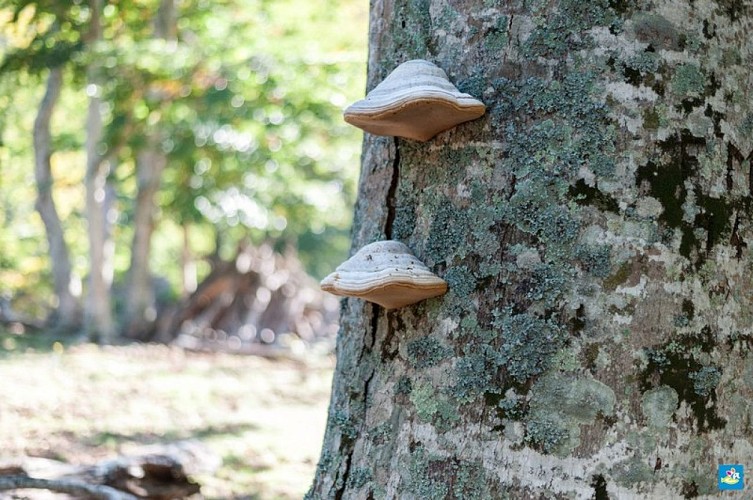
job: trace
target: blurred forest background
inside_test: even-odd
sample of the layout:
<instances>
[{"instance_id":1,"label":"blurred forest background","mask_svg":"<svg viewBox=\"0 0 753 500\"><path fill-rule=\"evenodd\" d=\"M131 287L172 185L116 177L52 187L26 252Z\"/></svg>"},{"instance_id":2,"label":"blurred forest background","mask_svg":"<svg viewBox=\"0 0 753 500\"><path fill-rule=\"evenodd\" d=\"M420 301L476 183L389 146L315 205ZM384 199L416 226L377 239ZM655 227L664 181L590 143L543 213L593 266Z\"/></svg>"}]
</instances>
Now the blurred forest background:
<instances>
[{"instance_id":1,"label":"blurred forest background","mask_svg":"<svg viewBox=\"0 0 753 500\"><path fill-rule=\"evenodd\" d=\"M342 106L364 95L368 2L361 0L122 0L0 1L0 305L0 319L18 333L35 326L60 335L84 335L91 340L109 344L125 339L170 341L184 333L245 343L278 344L282 333L295 333L303 343L332 334L338 304L323 296L307 274L319 279L346 257L360 150L360 132L341 121Z\"/></svg>"},{"instance_id":2,"label":"blurred forest background","mask_svg":"<svg viewBox=\"0 0 753 500\"><path fill-rule=\"evenodd\" d=\"M342 122L341 109L364 94L368 11L367 0L25 0L0 2L0 382L0 481L15 473L50 479L71 478L116 486L152 498L151 488L176 488L175 499L200 484L202 498L231 499L301 498L313 476L324 430L333 363L331 354L337 329L338 300L320 292L317 281L347 256L362 133ZM149 484L166 462L192 477L187 484ZM60 498L37 491L0 492L0 498Z\"/></svg>"}]
</instances>

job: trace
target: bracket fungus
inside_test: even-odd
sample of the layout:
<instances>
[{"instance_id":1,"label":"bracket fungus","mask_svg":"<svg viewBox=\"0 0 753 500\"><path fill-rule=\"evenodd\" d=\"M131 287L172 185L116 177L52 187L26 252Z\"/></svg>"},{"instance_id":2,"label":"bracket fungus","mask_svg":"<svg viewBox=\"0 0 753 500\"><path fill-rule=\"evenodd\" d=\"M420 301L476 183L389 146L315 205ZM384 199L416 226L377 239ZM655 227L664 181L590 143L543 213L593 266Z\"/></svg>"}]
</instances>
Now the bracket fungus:
<instances>
[{"instance_id":1,"label":"bracket fungus","mask_svg":"<svg viewBox=\"0 0 753 500\"><path fill-rule=\"evenodd\" d=\"M389 240L375 242L365 246L321 281L321 289L337 295L361 298L378 304L387 309L397 309L447 292L447 283L432 273L425 264L416 258L406 245L397 241Z\"/></svg>"},{"instance_id":2,"label":"bracket fungus","mask_svg":"<svg viewBox=\"0 0 753 500\"><path fill-rule=\"evenodd\" d=\"M363 98L344 110L344 121L375 135L397 136L422 141L427 141L439 133L464 122L476 119L485 113L485 105L470 95L461 92L451 83L443 70L432 63L424 60L411 60L400 65L382 82Z\"/></svg>"}]
</instances>

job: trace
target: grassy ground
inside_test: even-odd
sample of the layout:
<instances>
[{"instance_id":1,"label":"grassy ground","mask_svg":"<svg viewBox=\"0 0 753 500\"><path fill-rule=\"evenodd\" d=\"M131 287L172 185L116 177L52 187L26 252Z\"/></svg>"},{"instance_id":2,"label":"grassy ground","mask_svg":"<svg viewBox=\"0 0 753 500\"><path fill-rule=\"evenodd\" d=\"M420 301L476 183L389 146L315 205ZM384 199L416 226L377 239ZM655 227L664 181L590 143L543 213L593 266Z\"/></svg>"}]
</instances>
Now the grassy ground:
<instances>
[{"instance_id":1,"label":"grassy ground","mask_svg":"<svg viewBox=\"0 0 753 500\"><path fill-rule=\"evenodd\" d=\"M201 483L205 498L228 499L272 499L301 498L312 479L323 434L332 373L332 361L322 360L307 364L219 354L194 354L167 347L138 345L102 348L86 345L66 348L59 344L51 344L49 349L32 351L19 345L13 338L0 335L0 462L17 461L25 457L42 457L75 464L90 464L122 454L136 454L150 445L196 440L207 447L219 466L212 472L199 474L195 479Z\"/></svg>"}]
</instances>

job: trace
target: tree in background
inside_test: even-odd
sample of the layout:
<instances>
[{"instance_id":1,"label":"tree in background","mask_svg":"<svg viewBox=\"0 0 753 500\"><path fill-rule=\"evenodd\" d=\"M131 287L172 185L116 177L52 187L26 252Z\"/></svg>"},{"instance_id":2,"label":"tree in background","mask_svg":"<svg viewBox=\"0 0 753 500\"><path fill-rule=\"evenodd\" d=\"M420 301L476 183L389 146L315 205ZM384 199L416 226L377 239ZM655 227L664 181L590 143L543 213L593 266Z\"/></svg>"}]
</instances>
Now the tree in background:
<instances>
[{"instance_id":1,"label":"tree in background","mask_svg":"<svg viewBox=\"0 0 753 500\"><path fill-rule=\"evenodd\" d=\"M135 164L137 183L137 190L134 211L134 234L131 246L131 260L128 272L125 303L124 334L131 338L143 338L151 331L151 326L157 318L155 290L150 262L151 242L156 220L156 195L160 186L162 174L167 164L167 154L163 145L169 138L161 125L161 120L156 120L144 142L144 148L137 152ZM177 50L177 14L174 0L161 0L154 19L154 40L164 42L163 46L166 51ZM146 93L158 94L151 98L157 100L159 108L167 106L172 93L158 88L147 88Z\"/></svg>"},{"instance_id":2,"label":"tree in background","mask_svg":"<svg viewBox=\"0 0 753 500\"><path fill-rule=\"evenodd\" d=\"M753 8L748 1L670 0L659 2L579 2L571 0L516 2L372 1L368 88L372 88L401 62L420 57L437 63L461 89L485 101L488 114L424 143L366 135L352 248L389 237L404 242L450 285L447 295L392 312L356 299L345 300L326 436L310 498L692 498L717 492L717 464L749 462L753 445L753 356L749 355L753 331L752 185L753 111L751 71Z\"/></svg>"},{"instance_id":3,"label":"tree in background","mask_svg":"<svg viewBox=\"0 0 753 500\"><path fill-rule=\"evenodd\" d=\"M74 293L74 285L70 255L64 236L63 228L52 197L52 188L53 182L50 161L52 150L50 127L50 120L61 91L63 76L63 67L57 66L49 69L45 94L40 104L34 126L35 175L38 193L36 207L45 226L53 278L54 290L58 303L50 322L66 330L77 328L81 322L81 310L78 297Z\"/></svg>"},{"instance_id":4,"label":"tree in background","mask_svg":"<svg viewBox=\"0 0 753 500\"><path fill-rule=\"evenodd\" d=\"M73 275L69 249L65 239L62 224L52 194L53 181L50 160L53 150L50 122L58 102L63 84L63 66L80 47L79 42L62 37L61 28L63 24L72 25L78 21L67 6L52 5L48 21L41 30L36 32L30 44L32 50L22 50L12 54L3 61L0 72L27 72L36 76L44 70L48 71L44 94L39 106L33 125L34 174L36 183L37 195L35 207L44 225L46 238L49 249L53 286L57 303L48 321L64 331L76 329L81 323L81 307L76 293L77 281ZM17 22L22 10L28 3L22 2L12 13ZM33 23L35 18L22 21Z\"/></svg>"},{"instance_id":5,"label":"tree in background","mask_svg":"<svg viewBox=\"0 0 753 500\"><path fill-rule=\"evenodd\" d=\"M135 0L127 2L66 4L71 18L59 23L60 38L78 49L67 56L57 115L60 119L51 123L52 144L59 147L51 159L54 187L75 273L89 274L87 316L92 336L105 340L120 326L136 337L148 336L148 325L128 326L130 318L145 318L134 311L151 311L154 275L163 275L176 288L187 274L179 262L197 260L198 279L210 272L201 255L231 256L241 240L271 241L279 247L296 247L311 271L321 275L341 257L346 248L354 179L351 167L356 156L358 133L340 122L341 105L356 96L362 76L358 28L359 2L328 2L316 6L297 0L274 2L243 0L220 2L189 0L174 3L173 31L165 35L155 27L155 19L170 9L156 0ZM3 212L10 235L24 227L28 238L0 241L5 259L0 270L16 277L13 286L3 285L18 297L20 289L44 291L43 256L10 249L27 241L32 249L36 228L10 207ZM0 18L5 34L15 30L44 32L55 17L52 5L45 2L6 2L0 8L21 14L16 18ZM22 121L3 123L4 148L0 148L4 165L23 165L26 157ZM47 46L42 37L22 38L6 45L2 60L43 53ZM0 96L9 117L33 91L13 87L10 69L2 77L4 96L14 93L13 101ZM19 196L21 184L10 178L0 187L9 197ZM88 113L78 113L84 97L88 100ZM77 180L88 187L86 196L75 187ZM115 283L111 304L107 305L111 278ZM27 79L27 69L12 73L19 79ZM34 262L33 269L20 274L17 270ZM112 317L113 309L123 320L118 326ZM77 162L88 165L86 176ZM81 246L89 238L91 248Z\"/></svg>"},{"instance_id":6,"label":"tree in background","mask_svg":"<svg viewBox=\"0 0 753 500\"><path fill-rule=\"evenodd\" d=\"M86 93L89 99L86 124L86 173L85 177L86 197L86 216L89 246L89 276L85 307L85 328L90 339L110 344L116 336L116 328L112 309L111 288L113 277L114 244L111 233L112 213L111 187L107 183L114 159L106 144L102 142L104 132L102 95L104 83L101 60L94 56L96 47L103 42L103 0L89 0L89 22L88 31L84 38L91 52L86 71Z\"/></svg>"}]
</instances>

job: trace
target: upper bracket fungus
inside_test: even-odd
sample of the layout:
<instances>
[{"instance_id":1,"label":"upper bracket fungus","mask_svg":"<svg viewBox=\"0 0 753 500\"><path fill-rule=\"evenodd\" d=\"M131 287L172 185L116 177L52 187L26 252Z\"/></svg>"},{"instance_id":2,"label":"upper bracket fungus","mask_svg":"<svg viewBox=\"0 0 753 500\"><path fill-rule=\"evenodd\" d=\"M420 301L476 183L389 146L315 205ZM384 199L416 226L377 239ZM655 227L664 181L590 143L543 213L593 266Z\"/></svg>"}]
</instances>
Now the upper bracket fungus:
<instances>
[{"instance_id":1,"label":"upper bracket fungus","mask_svg":"<svg viewBox=\"0 0 753 500\"><path fill-rule=\"evenodd\" d=\"M407 246L397 241L389 240L371 243L365 246L349 259L337 267L335 271L321 281L321 289L337 295L361 298L378 304L387 309L395 309L447 293L447 283L432 273L427 266L415 257Z\"/></svg>"},{"instance_id":2,"label":"upper bracket fungus","mask_svg":"<svg viewBox=\"0 0 753 500\"><path fill-rule=\"evenodd\" d=\"M485 113L485 104L467 94L462 93L451 83L443 70L432 63L424 60L411 60L400 65L382 82L369 92L365 98L349 106L344 112L345 121L375 135L397 136L422 141L427 141L439 133L464 122L476 119Z\"/></svg>"}]
</instances>

